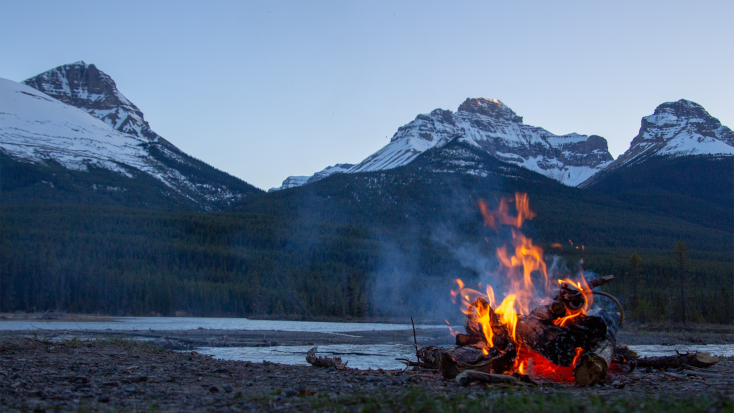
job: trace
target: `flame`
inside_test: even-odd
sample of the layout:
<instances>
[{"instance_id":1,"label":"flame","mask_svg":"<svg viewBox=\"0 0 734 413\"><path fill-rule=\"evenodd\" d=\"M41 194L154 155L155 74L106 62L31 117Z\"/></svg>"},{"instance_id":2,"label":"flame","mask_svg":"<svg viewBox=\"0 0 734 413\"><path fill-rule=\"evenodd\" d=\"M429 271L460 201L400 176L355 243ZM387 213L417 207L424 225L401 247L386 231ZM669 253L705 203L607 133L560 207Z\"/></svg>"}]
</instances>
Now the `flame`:
<instances>
[{"instance_id":1,"label":"flame","mask_svg":"<svg viewBox=\"0 0 734 413\"><path fill-rule=\"evenodd\" d=\"M529 199L526 193L515 193L515 205L517 213L515 217L509 215L509 201L503 197L500 201L500 205L496 211L490 211L486 201L482 200L478 201L479 207L484 219L484 226L499 229L499 225L510 225L516 228L520 228L525 220L532 220L536 215L529 207Z\"/></svg>"},{"instance_id":2,"label":"flame","mask_svg":"<svg viewBox=\"0 0 734 413\"><path fill-rule=\"evenodd\" d=\"M581 315L582 315L582 310L580 309L574 312L570 315L559 318L553 320L553 324L557 325L558 326L565 326L568 320L570 320L576 318Z\"/></svg>"},{"instance_id":3,"label":"flame","mask_svg":"<svg viewBox=\"0 0 734 413\"><path fill-rule=\"evenodd\" d=\"M452 303L459 297L461 309L468 317L467 329L483 335L488 346L481 349L486 356L494 346L495 333L492 328L494 322L504 326L518 349L513 370L523 374L530 374L558 381L572 380L574 367L583 352L582 348L577 348L571 367L556 366L541 355L520 346L516 336L516 330L519 316L529 314L531 310L540 304L550 302L554 284L549 279L547 266L543 258L544 251L521 233L520 229L525 221L534 219L537 214L530 209L528 195L523 193L516 193L513 201L502 197L496 210L492 210L484 200L478 201L478 206L482 214L484 226L499 230L501 225L511 226L512 245L498 247L495 254L500 264L497 272L488 274L502 280L502 285L507 288L502 293L503 299L497 305L495 290L488 284L483 293L481 283L476 290L467 287L461 279L454 280L459 288L451 291ZM567 316L552 320L555 325L563 327L571 320L586 314L593 301L591 291L581 271L577 281L569 278L556 280L561 287L576 290L584 296L584 305L577 309L567 309ZM514 204L515 215L510 214L510 204ZM551 247L562 248L561 244L555 243Z\"/></svg>"}]
</instances>

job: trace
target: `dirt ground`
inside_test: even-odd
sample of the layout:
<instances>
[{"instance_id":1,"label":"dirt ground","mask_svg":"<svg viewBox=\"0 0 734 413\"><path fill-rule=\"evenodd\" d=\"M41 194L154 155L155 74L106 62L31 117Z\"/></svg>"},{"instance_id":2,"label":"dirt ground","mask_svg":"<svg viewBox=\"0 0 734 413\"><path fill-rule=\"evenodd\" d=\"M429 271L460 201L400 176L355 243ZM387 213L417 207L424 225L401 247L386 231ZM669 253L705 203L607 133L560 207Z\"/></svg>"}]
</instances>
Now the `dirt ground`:
<instances>
[{"instance_id":1,"label":"dirt ground","mask_svg":"<svg viewBox=\"0 0 734 413\"><path fill-rule=\"evenodd\" d=\"M225 412L248 411L323 411L323 400L349 400L358 394L366 400L383 398L413 389L424 392L473 400L506 391L506 385L475 385L463 387L429 370L340 370L276 364L218 360L191 351L173 351L154 345L115 336L75 338L61 341L48 337L25 337L7 332L0 336L0 411L186 411L191 412L208 411ZM734 361L723 360L706 371L717 376L705 378L638 369L631 373L610 373L604 385L586 389L570 385L547 383L521 390L534 394L565 392L602 397L617 396L627 398L673 394L680 399L706 393L729 398L734 396ZM330 344L326 340L338 341L357 340L362 343L390 340L412 342L412 332L378 332L361 332L359 338L327 334L270 332L239 332L226 334L228 340L242 342L277 341L281 344ZM421 344L439 344L444 338L435 331L419 331ZM199 339L214 332L208 331L177 332L178 338Z\"/></svg>"}]
</instances>

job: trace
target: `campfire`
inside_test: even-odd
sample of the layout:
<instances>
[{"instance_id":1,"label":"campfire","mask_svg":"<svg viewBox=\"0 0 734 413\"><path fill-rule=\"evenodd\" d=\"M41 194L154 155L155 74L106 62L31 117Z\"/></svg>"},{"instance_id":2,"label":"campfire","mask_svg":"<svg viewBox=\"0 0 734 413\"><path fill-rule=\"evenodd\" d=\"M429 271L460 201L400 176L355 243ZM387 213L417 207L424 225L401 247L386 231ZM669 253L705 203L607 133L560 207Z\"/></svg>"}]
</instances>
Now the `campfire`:
<instances>
[{"instance_id":1,"label":"campfire","mask_svg":"<svg viewBox=\"0 0 734 413\"><path fill-rule=\"evenodd\" d=\"M461 279L455 280L457 288L450 292L453 301L460 305L465 316L465 333L453 332L458 346L454 349L425 348L418 352L420 364L437 366L445 378L453 378L461 374L474 380L506 382L506 376L522 381L545 380L591 385L604 379L613 360L616 341L616 333L624 318L621 306L613 296L593 289L613 280L614 276L606 276L587 281L582 271L560 275L558 271L550 271L544 260L544 251L520 231L524 222L537 216L529 207L527 194L517 193L514 200L502 199L496 210L491 210L485 201L478 202L486 226L499 231L504 227L510 227L512 238L511 245L498 248L496 252L499 263L496 273L488 274L502 290L496 293L492 286L479 284L477 289L468 288ZM609 297L619 308L618 314L608 313L599 306L593 308L595 295ZM514 202L515 215L511 214L510 207Z\"/></svg>"},{"instance_id":2,"label":"campfire","mask_svg":"<svg viewBox=\"0 0 734 413\"><path fill-rule=\"evenodd\" d=\"M706 353L689 353L670 356L640 358L625 345L617 345L616 335L625 318L620 302L610 294L597 289L615 278L611 275L587 279L582 269L572 272L556 265L549 268L544 259L544 251L521 232L523 222L535 218L526 194L516 193L514 200L501 199L497 210L491 210L483 200L479 202L485 226L498 231L510 229L512 244L497 248L498 270L487 275L498 291L488 284L470 288L460 279L455 279L456 289L450 291L451 300L464 312L464 333L450 330L456 341L456 348L423 347L419 350L414 325L413 330L417 362L404 358L395 359L415 369L437 370L444 379L455 379L461 386L475 382L537 385L539 380L588 386L603 382L609 371L631 372L637 367L666 370L674 368L685 375L666 373L667 377L677 380L685 380L686 375L719 378L724 376L702 372L698 369L710 367L719 361ZM318 367L347 368L340 358L317 357L315 347L307 355L307 362ZM604 297L617 307L610 311L598 303L597 297ZM515 215L511 214L510 204L514 204Z\"/></svg>"}]
</instances>

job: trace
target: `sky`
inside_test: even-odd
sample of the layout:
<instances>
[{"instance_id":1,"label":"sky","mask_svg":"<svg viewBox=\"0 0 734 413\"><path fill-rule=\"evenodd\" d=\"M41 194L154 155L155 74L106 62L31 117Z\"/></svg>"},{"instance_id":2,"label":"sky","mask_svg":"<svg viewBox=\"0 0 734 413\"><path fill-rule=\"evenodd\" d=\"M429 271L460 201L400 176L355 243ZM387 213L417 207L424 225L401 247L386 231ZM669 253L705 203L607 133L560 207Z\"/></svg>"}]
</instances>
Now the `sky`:
<instances>
[{"instance_id":1,"label":"sky","mask_svg":"<svg viewBox=\"0 0 734 413\"><path fill-rule=\"evenodd\" d=\"M639 129L641 118L652 113L659 104L684 98L697 102L726 125L734 128L734 2L730 1L421 1L124 1L3 1L0 7L0 77L18 82L60 65L82 60L111 75L122 93L142 110L152 129L185 152L262 189L277 187L289 175L309 175L335 163L357 163L386 145L399 127L436 108L455 110L468 96L501 99L528 123L561 135L573 132L604 136L615 159L626 150Z\"/></svg>"}]
</instances>

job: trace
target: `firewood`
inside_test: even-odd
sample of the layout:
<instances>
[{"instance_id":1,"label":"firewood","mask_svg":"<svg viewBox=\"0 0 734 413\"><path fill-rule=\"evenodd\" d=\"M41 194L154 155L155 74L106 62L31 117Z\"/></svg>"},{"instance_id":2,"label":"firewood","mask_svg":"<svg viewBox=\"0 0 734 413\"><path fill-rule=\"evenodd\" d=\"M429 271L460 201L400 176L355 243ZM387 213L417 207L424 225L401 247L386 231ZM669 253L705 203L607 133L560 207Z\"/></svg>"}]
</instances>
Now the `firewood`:
<instances>
[{"instance_id":1,"label":"firewood","mask_svg":"<svg viewBox=\"0 0 734 413\"><path fill-rule=\"evenodd\" d=\"M694 353L678 354L673 356L651 357L642 358L637 360L637 367L644 368L648 367L658 369L678 368L686 366L690 366L702 368L707 368L712 366L718 362L716 358L711 357L709 353L704 353L696 352Z\"/></svg>"},{"instance_id":2,"label":"firewood","mask_svg":"<svg viewBox=\"0 0 734 413\"><path fill-rule=\"evenodd\" d=\"M607 328L604 320L599 317L589 316L580 316L569 320L565 326L556 326L551 322L537 318L531 315L518 317L516 328L516 339L520 344L534 352L543 356L551 362L559 366L570 366L576 354L576 348L590 349L593 345L604 340L607 335Z\"/></svg>"},{"instance_id":3,"label":"firewood","mask_svg":"<svg viewBox=\"0 0 734 413\"><path fill-rule=\"evenodd\" d=\"M558 294L553 300L560 302L565 305L568 309L575 310L579 309L583 306L585 302L585 298L583 294L577 289L575 287L573 288L566 283L563 283L560 289Z\"/></svg>"},{"instance_id":4,"label":"firewood","mask_svg":"<svg viewBox=\"0 0 734 413\"><path fill-rule=\"evenodd\" d=\"M521 383L518 379L512 376L501 374L493 374L469 370L461 373L462 374L457 375L455 379L458 384L462 386L467 386L473 382L492 384L517 384Z\"/></svg>"},{"instance_id":5,"label":"firewood","mask_svg":"<svg viewBox=\"0 0 734 413\"><path fill-rule=\"evenodd\" d=\"M530 315L540 320L547 321L551 321L557 318L564 317L567 312L565 305L557 301L555 301L550 304L546 306L542 306L538 307L531 312Z\"/></svg>"},{"instance_id":6,"label":"firewood","mask_svg":"<svg viewBox=\"0 0 734 413\"><path fill-rule=\"evenodd\" d=\"M479 335L457 334L455 338L457 346L473 346L480 343L484 343L485 341L484 337Z\"/></svg>"},{"instance_id":7,"label":"firewood","mask_svg":"<svg viewBox=\"0 0 734 413\"><path fill-rule=\"evenodd\" d=\"M594 353L587 353L582 356L578 366L575 371L575 382L582 386L590 386L600 382L605 378L608 371L609 363L602 357Z\"/></svg>"},{"instance_id":8,"label":"firewood","mask_svg":"<svg viewBox=\"0 0 734 413\"><path fill-rule=\"evenodd\" d=\"M439 361L439 369L444 379L453 379L459 374L465 371L482 371L488 373L505 373L511 370L516 354L514 346L503 352L492 349L487 356L483 352L470 348L464 348L460 347L455 349L442 351Z\"/></svg>"},{"instance_id":9,"label":"firewood","mask_svg":"<svg viewBox=\"0 0 734 413\"><path fill-rule=\"evenodd\" d=\"M422 362L427 364L431 364L438 367L438 360L440 356L441 349L437 347L433 346L428 346L418 349L418 359Z\"/></svg>"}]
</instances>

